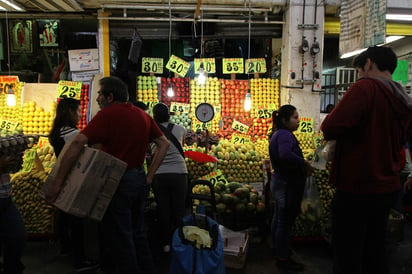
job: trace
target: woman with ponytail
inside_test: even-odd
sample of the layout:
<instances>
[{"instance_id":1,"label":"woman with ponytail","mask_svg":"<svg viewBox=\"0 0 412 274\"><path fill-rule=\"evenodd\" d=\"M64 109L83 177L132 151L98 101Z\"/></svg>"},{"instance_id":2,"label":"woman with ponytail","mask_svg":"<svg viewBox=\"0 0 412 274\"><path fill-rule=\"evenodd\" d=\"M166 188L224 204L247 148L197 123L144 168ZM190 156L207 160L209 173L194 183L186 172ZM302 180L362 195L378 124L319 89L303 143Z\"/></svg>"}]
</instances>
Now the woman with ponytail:
<instances>
[{"instance_id":1,"label":"woman with ponytail","mask_svg":"<svg viewBox=\"0 0 412 274\"><path fill-rule=\"evenodd\" d=\"M291 259L290 248L292 228L296 218L300 211L300 206L303 194L307 172L311 172L312 168L309 162L304 159L298 142L293 133L299 127L299 118L298 113L295 107L291 105L284 105L278 110L273 112L272 116L273 120L272 133L270 139L269 150L272 166L274 170L271 180L271 191L276 203L272 223L272 245L277 261L277 266L282 269L297 271L304 271L304 265Z\"/></svg>"}]
</instances>

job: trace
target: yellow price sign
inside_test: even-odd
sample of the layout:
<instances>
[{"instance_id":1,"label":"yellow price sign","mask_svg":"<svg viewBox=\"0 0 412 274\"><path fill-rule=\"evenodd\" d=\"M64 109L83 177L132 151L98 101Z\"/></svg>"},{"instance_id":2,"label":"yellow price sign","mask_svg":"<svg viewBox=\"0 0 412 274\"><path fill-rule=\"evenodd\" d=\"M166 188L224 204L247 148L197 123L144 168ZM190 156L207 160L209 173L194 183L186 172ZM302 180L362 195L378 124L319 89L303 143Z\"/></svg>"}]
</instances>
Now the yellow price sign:
<instances>
[{"instance_id":1,"label":"yellow price sign","mask_svg":"<svg viewBox=\"0 0 412 274\"><path fill-rule=\"evenodd\" d=\"M177 102L171 102L170 107L170 112L190 113L190 104L181 103Z\"/></svg>"},{"instance_id":2,"label":"yellow price sign","mask_svg":"<svg viewBox=\"0 0 412 274\"><path fill-rule=\"evenodd\" d=\"M41 137L40 136L37 144L37 147L41 148L46 146L50 144L49 141L50 140L46 137L42 136Z\"/></svg>"},{"instance_id":3,"label":"yellow price sign","mask_svg":"<svg viewBox=\"0 0 412 274\"><path fill-rule=\"evenodd\" d=\"M36 157L36 151L35 149L31 149L31 150L26 151L24 155L24 158L22 167L22 171L27 173L31 172L34 166Z\"/></svg>"},{"instance_id":4,"label":"yellow price sign","mask_svg":"<svg viewBox=\"0 0 412 274\"><path fill-rule=\"evenodd\" d=\"M199 130L202 131L207 129L210 130L212 126L211 122L203 123L196 119L198 118L192 118L192 130L195 132Z\"/></svg>"},{"instance_id":5,"label":"yellow price sign","mask_svg":"<svg viewBox=\"0 0 412 274\"><path fill-rule=\"evenodd\" d=\"M248 132L249 128L250 127L236 120L234 120L232 124L232 129L241 133L247 134L246 133Z\"/></svg>"},{"instance_id":6,"label":"yellow price sign","mask_svg":"<svg viewBox=\"0 0 412 274\"><path fill-rule=\"evenodd\" d=\"M323 134L321 132L317 132L313 134L313 140L315 147L316 148L317 148L322 145L323 138Z\"/></svg>"},{"instance_id":7,"label":"yellow price sign","mask_svg":"<svg viewBox=\"0 0 412 274\"><path fill-rule=\"evenodd\" d=\"M19 123L10 120L4 119L0 119L0 130L4 130L9 131L11 132L15 130Z\"/></svg>"},{"instance_id":8,"label":"yellow price sign","mask_svg":"<svg viewBox=\"0 0 412 274\"><path fill-rule=\"evenodd\" d=\"M261 119L268 119L272 117L272 112L270 112L268 108L262 108L257 110L257 117Z\"/></svg>"},{"instance_id":9,"label":"yellow price sign","mask_svg":"<svg viewBox=\"0 0 412 274\"><path fill-rule=\"evenodd\" d=\"M197 75L199 73L199 69L201 64L203 63L203 66L204 72L209 73L216 73L216 69L215 58L195 58L194 61L194 71Z\"/></svg>"},{"instance_id":10,"label":"yellow price sign","mask_svg":"<svg viewBox=\"0 0 412 274\"><path fill-rule=\"evenodd\" d=\"M314 133L314 129L313 127L314 123L314 119L310 117L300 117L299 120L299 127L297 131L299 133L312 134Z\"/></svg>"},{"instance_id":11,"label":"yellow price sign","mask_svg":"<svg viewBox=\"0 0 412 274\"><path fill-rule=\"evenodd\" d=\"M200 178L203 180L207 180L213 184L213 185L219 182L224 184L228 183L228 182L224 176L221 170L216 170Z\"/></svg>"},{"instance_id":12,"label":"yellow price sign","mask_svg":"<svg viewBox=\"0 0 412 274\"><path fill-rule=\"evenodd\" d=\"M166 66L166 68L173 72L177 73L179 76L184 77L189 69L191 65L182 59L174 55L172 55L169 60Z\"/></svg>"},{"instance_id":13,"label":"yellow price sign","mask_svg":"<svg viewBox=\"0 0 412 274\"><path fill-rule=\"evenodd\" d=\"M163 58L162 58L142 57L142 72L144 73L148 73L163 74Z\"/></svg>"},{"instance_id":14,"label":"yellow price sign","mask_svg":"<svg viewBox=\"0 0 412 274\"><path fill-rule=\"evenodd\" d=\"M213 106L215 114L216 117L220 117L221 115L221 105L219 104L213 104Z\"/></svg>"},{"instance_id":15,"label":"yellow price sign","mask_svg":"<svg viewBox=\"0 0 412 274\"><path fill-rule=\"evenodd\" d=\"M247 144L251 142L251 138L250 136L242 135L235 133L233 133L231 137L231 143L236 144Z\"/></svg>"},{"instance_id":16,"label":"yellow price sign","mask_svg":"<svg viewBox=\"0 0 412 274\"><path fill-rule=\"evenodd\" d=\"M253 59L246 59L245 64L247 71L248 74L257 73L265 73L267 72L266 65L266 60L263 58L255 58Z\"/></svg>"},{"instance_id":17,"label":"yellow price sign","mask_svg":"<svg viewBox=\"0 0 412 274\"><path fill-rule=\"evenodd\" d=\"M274 103L270 104L269 103L268 109L271 114L274 113L272 112L278 109L276 105L277 104L272 104Z\"/></svg>"},{"instance_id":18,"label":"yellow price sign","mask_svg":"<svg viewBox=\"0 0 412 274\"><path fill-rule=\"evenodd\" d=\"M190 151L195 150L195 148L192 144L192 146L185 145L183 148L184 151Z\"/></svg>"},{"instance_id":19,"label":"yellow price sign","mask_svg":"<svg viewBox=\"0 0 412 274\"><path fill-rule=\"evenodd\" d=\"M15 92L15 86L19 81L19 77L17 76L0 76L0 94L7 94L8 91L11 87Z\"/></svg>"},{"instance_id":20,"label":"yellow price sign","mask_svg":"<svg viewBox=\"0 0 412 274\"><path fill-rule=\"evenodd\" d=\"M242 58L223 58L222 61L222 69L224 74L243 74L244 72L244 59Z\"/></svg>"},{"instance_id":21,"label":"yellow price sign","mask_svg":"<svg viewBox=\"0 0 412 274\"><path fill-rule=\"evenodd\" d=\"M81 96L82 82L77 82L61 80L58 83L58 98L71 98L79 100Z\"/></svg>"}]
</instances>

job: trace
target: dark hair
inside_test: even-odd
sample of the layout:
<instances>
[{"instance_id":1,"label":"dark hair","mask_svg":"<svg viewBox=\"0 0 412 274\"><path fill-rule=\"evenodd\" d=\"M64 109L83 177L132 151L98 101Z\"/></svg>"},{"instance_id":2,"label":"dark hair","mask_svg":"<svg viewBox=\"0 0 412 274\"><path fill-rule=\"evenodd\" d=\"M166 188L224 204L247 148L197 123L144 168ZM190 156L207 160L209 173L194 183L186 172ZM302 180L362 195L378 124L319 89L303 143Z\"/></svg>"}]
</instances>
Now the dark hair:
<instances>
[{"instance_id":1,"label":"dark hair","mask_svg":"<svg viewBox=\"0 0 412 274\"><path fill-rule=\"evenodd\" d=\"M157 103L153 108L153 116L154 120L158 123L162 123L167 122L169 121L170 117L169 109L167 105L163 103Z\"/></svg>"},{"instance_id":2,"label":"dark hair","mask_svg":"<svg viewBox=\"0 0 412 274\"><path fill-rule=\"evenodd\" d=\"M112 76L110 77L105 77L100 80L99 83L101 87L100 91L103 96L107 97L111 94L113 94L113 101L118 102L127 102L129 97L127 85L120 79L116 77Z\"/></svg>"},{"instance_id":3,"label":"dark hair","mask_svg":"<svg viewBox=\"0 0 412 274\"><path fill-rule=\"evenodd\" d=\"M291 116L293 116L294 112L296 111L296 107L292 105L283 105L277 111L273 111L272 116L272 133L270 134L270 138L276 130L281 129L287 129L287 128L284 123L284 121L289 121Z\"/></svg>"},{"instance_id":4,"label":"dark hair","mask_svg":"<svg viewBox=\"0 0 412 274\"><path fill-rule=\"evenodd\" d=\"M395 70L397 66L397 56L391 48L374 46L375 47L370 47L365 51L360 54L354 59L353 63L353 67L357 68L361 68L363 69L368 59L375 63L380 71L389 71L392 75Z\"/></svg>"},{"instance_id":5,"label":"dark hair","mask_svg":"<svg viewBox=\"0 0 412 274\"><path fill-rule=\"evenodd\" d=\"M53 126L49 135L49 140L53 147L54 145L54 141L60 137L60 129L65 126L71 127L73 128L77 128L77 125L72 121L72 117L70 111L76 112L80 105L80 101L76 100L72 98L65 98L60 100L57 106L56 111L56 115L54 119Z\"/></svg>"},{"instance_id":6,"label":"dark hair","mask_svg":"<svg viewBox=\"0 0 412 274\"><path fill-rule=\"evenodd\" d=\"M145 111L148 110L148 107L144 102L140 101L135 101L137 102L133 102L132 104L137 107Z\"/></svg>"}]
</instances>

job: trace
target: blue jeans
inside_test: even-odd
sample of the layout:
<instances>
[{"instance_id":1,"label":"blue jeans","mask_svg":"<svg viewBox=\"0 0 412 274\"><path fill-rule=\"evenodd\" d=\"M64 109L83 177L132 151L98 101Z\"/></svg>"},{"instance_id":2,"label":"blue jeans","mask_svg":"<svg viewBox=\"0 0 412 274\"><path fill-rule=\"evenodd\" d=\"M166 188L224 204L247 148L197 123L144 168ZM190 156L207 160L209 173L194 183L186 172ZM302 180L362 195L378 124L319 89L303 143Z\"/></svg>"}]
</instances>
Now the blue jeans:
<instances>
[{"instance_id":1,"label":"blue jeans","mask_svg":"<svg viewBox=\"0 0 412 274\"><path fill-rule=\"evenodd\" d=\"M22 251L25 244L26 238L26 234L22 218L17 208L11 198L0 198L0 242L2 242L4 247L4 274L18 274L22 273L22 266L20 260L22 255Z\"/></svg>"},{"instance_id":2,"label":"blue jeans","mask_svg":"<svg viewBox=\"0 0 412 274\"><path fill-rule=\"evenodd\" d=\"M110 259L109 255L114 259L115 272L119 274L129 274L152 273L154 266L148 241L146 235L144 223L144 208L147 195L146 180L146 176L143 169L132 169L125 172L114 195L105 215L102 221L102 245L108 244L109 253L103 251L102 258L104 266Z\"/></svg>"},{"instance_id":3,"label":"blue jeans","mask_svg":"<svg viewBox=\"0 0 412 274\"><path fill-rule=\"evenodd\" d=\"M272 233L272 245L275 251L276 258L288 258L292 233L292 229L296 218L300 212L300 207L302 199L304 187L304 181L287 181L274 175L272 175L271 187L271 191L276 203L271 227Z\"/></svg>"}]
</instances>

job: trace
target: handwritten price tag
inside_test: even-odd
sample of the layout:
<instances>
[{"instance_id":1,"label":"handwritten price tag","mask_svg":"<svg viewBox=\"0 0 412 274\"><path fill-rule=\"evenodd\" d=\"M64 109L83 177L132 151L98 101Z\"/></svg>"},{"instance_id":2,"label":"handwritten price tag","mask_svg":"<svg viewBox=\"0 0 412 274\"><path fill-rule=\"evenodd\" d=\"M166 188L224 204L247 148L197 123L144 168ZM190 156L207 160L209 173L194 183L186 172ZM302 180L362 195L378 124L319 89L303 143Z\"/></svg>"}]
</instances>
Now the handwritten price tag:
<instances>
[{"instance_id":1,"label":"handwritten price tag","mask_svg":"<svg viewBox=\"0 0 412 274\"><path fill-rule=\"evenodd\" d=\"M210 130L212 126L211 122L209 122L205 123L201 122L195 118L192 118L192 130L195 132L199 130L201 130L202 131L207 129Z\"/></svg>"},{"instance_id":2,"label":"handwritten price tag","mask_svg":"<svg viewBox=\"0 0 412 274\"><path fill-rule=\"evenodd\" d=\"M267 119L271 118L272 114L269 110L268 108L261 108L263 109L258 109L257 112L257 117L261 119Z\"/></svg>"},{"instance_id":3,"label":"handwritten price tag","mask_svg":"<svg viewBox=\"0 0 412 274\"><path fill-rule=\"evenodd\" d=\"M251 142L251 138L250 136L242 135L234 133L233 133L231 137L231 143L235 144L239 143L240 144L247 144Z\"/></svg>"},{"instance_id":4,"label":"handwritten price tag","mask_svg":"<svg viewBox=\"0 0 412 274\"><path fill-rule=\"evenodd\" d=\"M223 58L222 61L222 69L224 74L243 74L244 72L244 59L242 58Z\"/></svg>"},{"instance_id":5,"label":"handwritten price tag","mask_svg":"<svg viewBox=\"0 0 412 274\"><path fill-rule=\"evenodd\" d=\"M203 180L207 180L210 181L213 185L219 182L224 183L224 184L228 183L228 182L221 171L222 170L216 170L200 178Z\"/></svg>"},{"instance_id":6,"label":"handwritten price tag","mask_svg":"<svg viewBox=\"0 0 412 274\"><path fill-rule=\"evenodd\" d=\"M263 58L256 58L252 59L246 59L245 65L247 69L247 73L249 74L256 73L265 73L267 72L266 65L266 60Z\"/></svg>"},{"instance_id":7,"label":"handwritten price tag","mask_svg":"<svg viewBox=\"0 0 412 274\"><path fill-rule=\"evenodd\" d=\"M185 145L183 148L184 151L190 151L195 150L194 146L189 146Z\"/></svg>"},{"instance_id":8,"label":"handwritten price tag","mask_svg":"<svg viewBox=\"0 0 412 274\"><path fill-rule=\"evenodd\" d=\"M9 131L11 132L15 130L18 125L18 122L15 122L10 120L4 119L0 119L0 129L3 130Z\"/></svg>"},{"instance_id":9,"label":"handwritten price tag","mask_svg":"<svg viewBox=\"0 0 412 274\"><path fill-rule=\"evenodd\" d=\"M184 77L187 73L191 65L182 59L173 55L172 55L169 60L166 66L166 68L173 72L177 73L179 76Z\"/></svg>"},{"instance_id":10,"label":"handwritten price tag","mask_svg":"<svg viewBox=\"0 0 412 274\"><path fill-rule=\"evenodd\" d=\"M190 104L181 103L177 102L171 102L170 109L171 112L189 113L190 111Z\"/></svg>"},{"instance_id":11,"label":"handwritten price tag","mask_svg":"<svg viewBox=\"0 0 412 274\"><path fill-rule=\"evenodd\" d=\"M146 57L142 57L142 72L145 73L150 73L163 74L163 58L156 58Z\"/></svg>"},{"instance_id":12,"label":"handwritten price tag","mask_svg":"<svg viewBox=\"0 0 412 274\"><path fill-rule=\"evenodd\" d=\"M42 136L41 137L40 136L37 144L37 147L41 148L46 146L50 144L49 141L50 140L46 137Z\"/></svg>"},{"instance_id":13,"label":"handwritten price tag","mask_svg":"<svg viewBox=\"0 0 412 274\"><path fill-rule=\"evenodd\" d=\"M58 82L58 98L71 98L75 99L80 100L81 94L82 82L79 82L67 81L62 80Z\"/></svg>"},{"instance_id":14,"label":"handwritten price tag","mask_svg":"<svg viewBox=\"0 0 412 274\"><path fill-rule=\"evenodd\" d=\"M298 133L313 134L314 132L313 126L314 124L314 119L309 117L301 117L299 120L299 127L297 131Z\"/></svg>"},{"instance_id":15,"label":"handwritten price tag","mask_svg":"<svg viewBox=\"0 0 412 274\"><path fill-rule=\"evenodd\" d=\"M319 132L317 132L313 134L313 140L315 147L316 148L317 148L322 145L323 138L323 134Z\"/></svg>"},{"instance_id":16,"label":"handwritten price tag","mask_svg":"<svg viewBox=\"0 0 412 274\"><path fill-rule=\"evenodd\" d=\"M211 73L215 73L216 71L216 69L215 58L195 58L194 61L194 71L197 75L199 73L199 69L202 62L203 64L203 66L204 72Z\"/></svg>"},{"instance_id":17,"label":"handwritten price tag","mask_svg":"<svg viewBox=\"0 0 412 274\"><path fill-rule=\"evenodd\" d=\"M35 149L31 149L31 150L26 151L24 155L24 158L22 167L22 171L27 173L31 172L34 166L35 162L36 155L36 151Z\"/></svg>"},{"instance_id":18,"label":"handwritten price tag","mask_svg":"<svg viewBox=\"0 0 412 274\"><path fill-rule=\"evenodd\" d=\"M246 133L248 132L249 128L250 127L246 125L241 123L238 121L234 120L232 124L232 129L241 133L247 134Z\"/></svg>"}]
</instances>

